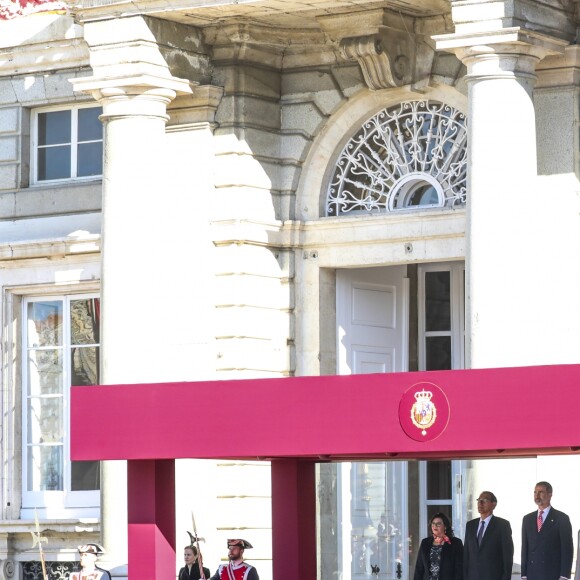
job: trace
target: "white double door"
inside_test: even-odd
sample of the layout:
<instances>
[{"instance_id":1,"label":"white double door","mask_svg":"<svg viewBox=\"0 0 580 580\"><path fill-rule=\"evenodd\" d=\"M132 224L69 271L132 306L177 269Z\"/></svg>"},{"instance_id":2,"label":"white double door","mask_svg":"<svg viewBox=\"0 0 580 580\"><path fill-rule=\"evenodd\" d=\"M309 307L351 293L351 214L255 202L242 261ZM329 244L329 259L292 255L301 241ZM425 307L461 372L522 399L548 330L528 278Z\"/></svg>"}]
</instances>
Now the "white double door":
<instances>
[{"instance_id":1,"label":"white double door","mask_svg":"<svg viewBox=\"0 0 580 580\"><path fill-rule=\"evenodd\" d=\"M345 463L340 466L339 517L341 524L341 539L339 549L343 580L370 578L390 579L409 578L407 495L407 462L367 462ZM339 374L360 374L407 371L408 365L409 289L405 265L386 268L372 268L337 271L337 346ZM369 408L376 403L368 400Z\"/></svg>"}]
</instances>

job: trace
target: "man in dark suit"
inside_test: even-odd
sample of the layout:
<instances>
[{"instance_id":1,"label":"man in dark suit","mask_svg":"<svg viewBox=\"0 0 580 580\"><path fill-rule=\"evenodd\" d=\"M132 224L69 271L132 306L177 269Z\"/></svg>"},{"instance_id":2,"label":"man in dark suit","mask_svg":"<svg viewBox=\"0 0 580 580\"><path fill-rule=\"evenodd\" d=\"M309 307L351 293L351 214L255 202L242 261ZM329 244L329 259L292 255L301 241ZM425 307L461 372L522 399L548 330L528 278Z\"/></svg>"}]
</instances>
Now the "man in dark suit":
<instances>
[{"instance_id":1,"label":"man in dark suit","mask_svg":"<svg viewBox=\"0 0 580 580\"><path fill-rule=\"evenodd\" d=\"M573 556L573 545L572 530L570 520L566 514L551 507L552 487L547 481L541 481L536 484L534 491L534 500L539 509L523 517L522 530L522 549L521 574L523 579L532 580L555 580L570 579Z\"/></svg>"},{"instance_id":2,"label":"man in dark suit","mask_svg":"<svg viewBox=\"0 0 580 580\"><path fill-rule=\"evenodd\" d=\"M492 515L497 503L497 497L490 491L481 492L477 501L477 507L480 517L467 522L465 533L463 566L464 580L510 580L512 574L513 556L514 550L511 527L508 520Z\"/></svg>"}]
</instances>

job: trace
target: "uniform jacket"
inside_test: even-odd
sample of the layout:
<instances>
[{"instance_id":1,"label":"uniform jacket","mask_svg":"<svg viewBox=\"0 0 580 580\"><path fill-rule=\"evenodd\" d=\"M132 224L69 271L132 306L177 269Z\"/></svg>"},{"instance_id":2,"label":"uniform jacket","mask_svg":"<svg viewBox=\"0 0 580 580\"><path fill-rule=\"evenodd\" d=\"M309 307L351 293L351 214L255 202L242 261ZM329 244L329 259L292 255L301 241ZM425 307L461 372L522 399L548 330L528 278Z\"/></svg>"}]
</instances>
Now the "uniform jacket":
<instances>
[{"instance_id":1,"label":"uniform jacket","mask_svg":"<svg viewBox=\"0 0 580 580\"><path fill-rule=\"evenodd\" d=\"M83 575L82 580L111 580L109 572L96 567L93 573ZM81 573L83 572L75 572L70 574L69 580L81 580Z\"/></svg>"},{"instance_id":2,"label":"uniform jacket","mask_svg":"<svg viewBox=\"0 0 580 580\"><path fill-rule=\"evenodd\" d=\"M244 562L230 567L228 564L220 565L214 576L212 576L210 580L259 580L259 577L256 568Z\"/></svg>"},{"instance_id":3,"label":"uniform jacket","mask_svg":"<svg viewBox=\"0 0 580 580\"><path fill-rule=\"evenodd\" d=\"M453 537L450 544L444 542L442 553L439 580L463 580L463 544L459 538ZM430 551L433 544L433 537L429 537L422 540L417 557L414 576L414 580L429 580L430 556Z\"/></svg>"},{"instance_id":4,"label":"uniform jacket","mask_svg":"<svg viewBox=\"0 0 580 580\"><path fill-rule=\"evenodd\" d=\"M556 580L560 577L571 578L571 572L573 556L573 545L572 530L570 520L566 514L551 507L548 513L540 532L537 531L537 510L525 516L522 523L522 542L521 575L526 576L528 580Z\"/></svg>"},{"instance_id":5,"label":"uniform jacket","mask_svg":"<svg viewBox=\"0 0 580 580\"><path fill-rule=\"evenodd\" d=\"M477 543L477 535L481 518L469 521L466 526L463 557L464 580L510 580L512 575L513 557L514 550L511 526L508 520L492 515L483 536L481 546Z\"/></svg>"}]
</instances>

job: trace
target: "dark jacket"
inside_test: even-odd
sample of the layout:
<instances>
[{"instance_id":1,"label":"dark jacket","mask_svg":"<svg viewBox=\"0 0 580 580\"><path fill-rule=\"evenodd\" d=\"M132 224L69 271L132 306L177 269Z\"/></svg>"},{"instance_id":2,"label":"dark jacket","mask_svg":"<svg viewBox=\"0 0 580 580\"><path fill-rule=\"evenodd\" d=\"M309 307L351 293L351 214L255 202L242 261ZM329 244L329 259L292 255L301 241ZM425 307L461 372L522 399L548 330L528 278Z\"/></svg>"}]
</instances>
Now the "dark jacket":
<instances>
[{"instance_id":1,"label":"dark jacket","mask_svg":"<svg viewBox=\"0 0 580 580\"><path fill-rule=\"evenodd\" d=\"M571 572L573 556L573 540L570 519L566 514L551 507L548 513L540 532L537 531L537 510L525 516L522 523L522 544L521 575L526 576L528 580L556 580L560 577L571 578Z\"/></svg>"},{"instance_id":2,"label":"dark jacket","mask_svg":"<svg viewBox=\"0 0 580 580\"><path fill-rule=\"evenodd\" d=\"M483 536L481 546L478 545L477 538L478 529L480 525L480 518L469 521L466 526L463 557L464 580L510 580L512 575L513 557L514 549L510 522L497 516L492 516Z\"/></svg>"},{"instance_id":3,"label":"dark jacket","mask_svg":"<svg viewBox=\"0 0 580 580\"><path fill-rule=\"evenodd\" d=\"M180 569L178 577L178 580L200 580L200 575L199 566L197 560L193 565L189 574L187 566ZM211 574L209 569L204 567L204 574L206 579L210 578Z\"/></svg>"},{"instance_id":4,"label":"dark jacket","mask_svg":"<svg viewBox=\"0 0 580 580\"><path fill-rule=\"evenodd\" d=\"M443 546L440 569L439 580L463 580L463 544L459 538L453 537L450 544L446 543ZM414 576L414 580L429 580L430 558L430 551L433 544L433 537L429 537L422 540L417 557Z\"/></svg>"}]
</instances>

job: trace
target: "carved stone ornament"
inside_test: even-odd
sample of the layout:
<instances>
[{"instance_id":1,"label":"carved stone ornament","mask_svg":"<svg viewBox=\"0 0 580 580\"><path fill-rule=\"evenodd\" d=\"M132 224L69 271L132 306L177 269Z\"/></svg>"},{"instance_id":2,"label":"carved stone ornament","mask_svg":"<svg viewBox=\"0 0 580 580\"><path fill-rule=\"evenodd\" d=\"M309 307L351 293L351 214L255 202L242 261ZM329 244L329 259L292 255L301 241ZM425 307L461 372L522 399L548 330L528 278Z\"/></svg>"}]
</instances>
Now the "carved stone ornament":
<instances>
[{"instance_id":1,"label":"carved stone ornament","mask_svg":"<svg viewBox=\"0 0 580 580\"><path fill-rule=\"evenodd\" d=\"M361 68L366 84L371 90L375 90L401 86L407 84L411 81L411 63L409 58L401 48L395 45L389 51L385 47L385 40L380 34L365 36L342 39L340 45L341 56L348 60L357 60Z\"/></svg>"}]
</instances>

